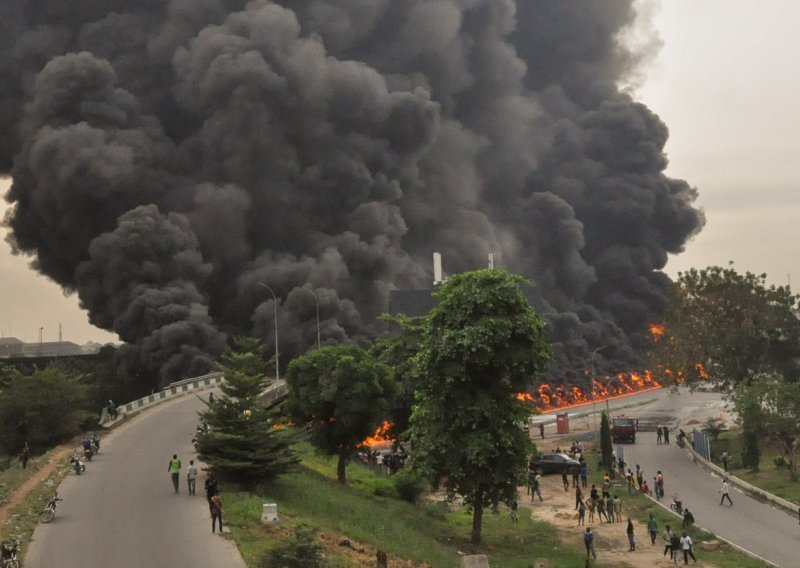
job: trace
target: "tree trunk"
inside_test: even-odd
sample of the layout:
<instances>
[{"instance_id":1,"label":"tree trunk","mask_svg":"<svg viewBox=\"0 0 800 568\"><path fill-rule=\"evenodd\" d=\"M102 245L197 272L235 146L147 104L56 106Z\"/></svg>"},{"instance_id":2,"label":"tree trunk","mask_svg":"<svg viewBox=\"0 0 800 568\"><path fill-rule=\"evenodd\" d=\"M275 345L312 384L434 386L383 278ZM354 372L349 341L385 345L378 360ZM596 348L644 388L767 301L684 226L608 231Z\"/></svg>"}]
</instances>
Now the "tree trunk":
<instances>
[{"instance_id":1,"label":"tree trunk","mask_svg":"<svg viewBox=\"0 0 800 568\"><path fill-rule=\"evenodd\" d=\"M339 452L339 458L337 466L337 476L338 482L342 484L346 484L346 474L347 450L342 448Z\"/></svg>"},{"instance_id":2,"label":"tree trunk","mask_svg":"<svg viewBox=\"0 0 800 568\"><path fill-rule=\"evenodd\" d=\"M473 544L479 544L481 541L481 534L483 510L483 505L482 500L483 496L483 492L482 488L478 488L475 492L474 496L473 513L473 523L472 527L471 540Z\"/></svg>"}]
</instances>

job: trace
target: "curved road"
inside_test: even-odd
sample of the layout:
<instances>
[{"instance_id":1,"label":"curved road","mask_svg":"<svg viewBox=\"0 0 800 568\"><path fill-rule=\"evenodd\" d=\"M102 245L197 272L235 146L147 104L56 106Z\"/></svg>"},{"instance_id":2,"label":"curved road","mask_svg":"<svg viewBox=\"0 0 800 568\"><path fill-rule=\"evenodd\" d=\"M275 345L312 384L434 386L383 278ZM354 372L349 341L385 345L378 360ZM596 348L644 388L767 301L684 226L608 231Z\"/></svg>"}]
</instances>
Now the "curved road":
<instances>
[{"instance_id":1,"label":"curved road","mask_svg":"<svg viewBox=\"0 0 800 568\"><path fill-rule=\"evenodd\" d=\"M65 500L58 505L55 519L49 524L41 524L36 528L25 562L26 568L45 568L56 565L62 568L133 568L174 566L244 568L245 564L232 541L211 532L209 512L203 488L204 476L201 471L197 484L197 496L189 496L186 489L185 470L190 460L196 457L191 440L202 404L195 396L191 395L155 407L141 414L103 439L100 454L87 464L86 472L78 476L71 472L59 487L59 494ZM174 493L167 466L173 453L177 453L183 464L179 494Z\"/></svg>"},{"instance_id":2,"label":"curved road","mask_svg":"<svg viewBox=\"0 0 800 568\"><path fill-rule=\"evenodd\" d=\"M708 417L723 418L730 424L733 418L720 395L715 393L690 393L683 388L679 393L660 390L624 399L615 400L610 403L612 415L624 414L640 420L640 425L661 423L669 425L671 433L669 445L657 445L655 432L639 432L636 444L615 444L616 449L623 452L625 461L633 471L639 463L652 489L657 470L661 470L665 478L665 497L661 502L668 507L672 495L676 492L692 513L700 526L780 567L789 568L800 566L800 526L797 515L791 515L747 496L731 485L730 492L734 505L719 506L722 478L695 464L687 452L678 448L675 442L679 427L689 433L704 422ZM594 427L589 406L571 411L577 418L571 418L573 436ZM680 520L676 515L674 526L680 527Z\"/></svg>"}]
</instances>

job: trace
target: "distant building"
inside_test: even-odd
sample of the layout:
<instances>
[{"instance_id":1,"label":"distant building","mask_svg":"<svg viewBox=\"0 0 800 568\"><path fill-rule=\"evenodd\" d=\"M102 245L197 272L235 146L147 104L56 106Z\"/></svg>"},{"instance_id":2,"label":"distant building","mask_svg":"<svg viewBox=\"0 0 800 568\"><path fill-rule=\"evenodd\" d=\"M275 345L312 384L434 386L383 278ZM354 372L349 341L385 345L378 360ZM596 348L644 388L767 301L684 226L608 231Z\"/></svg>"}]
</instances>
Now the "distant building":
<instances>
[{"instance_id":1,"label":"distant building","mask_svg":"<svg viewBox=\"0 0 800 568\"><path fill-rule=\"evenodd\" d=\"M56 357L66 357L90 354L96 353L101 346L97 344L86 345L86 348L72 342L67 341L26 343L16 338L0 338L0 358L17 358Z\"/></svg>"}]
</instances>

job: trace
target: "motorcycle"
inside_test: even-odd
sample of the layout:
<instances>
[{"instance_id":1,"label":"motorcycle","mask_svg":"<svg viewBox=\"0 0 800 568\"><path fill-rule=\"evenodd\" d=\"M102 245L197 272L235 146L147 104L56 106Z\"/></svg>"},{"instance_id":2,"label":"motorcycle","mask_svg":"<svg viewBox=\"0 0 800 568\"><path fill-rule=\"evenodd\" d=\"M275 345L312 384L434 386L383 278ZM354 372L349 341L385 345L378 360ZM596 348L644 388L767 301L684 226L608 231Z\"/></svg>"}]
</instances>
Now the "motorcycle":
<instances>
[{"instance_id":1,"label":"motorcycle","mask_svg":"<svg viewBox=\"0 0 800 568\"><path fill-rule=\"evenodd\" d=\"M20 540L14 539L15 540L3 542L0 548L0 567L5 568L19 568L20 564L18 558L18 553L20 544Z\"/></svg>"},{"instance_id":2,"label":"motorcycle","mask_svg":"<svg viewBox=\"0 0 800 568\"><path fill-rule=\"evenodd\" d=\"M42 523L49 523L54 518L56 507L58 502L63 500L55 493L48 502L41 512L39 518Z\"/></svg>"},{"instance_id":3,"label":"motorcycle","mask_svg":"<svg viewBox=\"0 0 800 568\"><path fill-rule=\"evenodd\" d=\"M75 453L73 453L70 458L70 462L75 471L76 474L79 475L86 470L85 464L81 461L79 459Z\"/></svg>"},{"instance_id":4,"label":"motorcycle","mask_svg":"<svg viewBox=\"0 0 800 568\"><path fill-rule=\"evenodd\" d=\"M93 451L95 455L99 454L100 446L100 441L98 437L94 437L93 439L92 437L92 445Z\"/></svg>"},{"instance_id":5,"label":"motorcycle","mask_svg":"<svg viewBox=\"0 0 800 568\"><path fill-rule=\"evenodd\" d=\"M92 458L94 453L92 448L88 447L90 448L84 448L84 455L87 461L91 461Z\"/></svg>"},{"instance_id":6,"label":"motorcycle","mask_svg":"<svg viewBox=\"0 0 800 568\"><path fill-rule=\"evenodd\" d=\"M674 495L671 503L670 504L670 509L679 515L682 515L683 511L683 504L681 500L679 500L677 495Z\"/></svg>"}]
</instances>

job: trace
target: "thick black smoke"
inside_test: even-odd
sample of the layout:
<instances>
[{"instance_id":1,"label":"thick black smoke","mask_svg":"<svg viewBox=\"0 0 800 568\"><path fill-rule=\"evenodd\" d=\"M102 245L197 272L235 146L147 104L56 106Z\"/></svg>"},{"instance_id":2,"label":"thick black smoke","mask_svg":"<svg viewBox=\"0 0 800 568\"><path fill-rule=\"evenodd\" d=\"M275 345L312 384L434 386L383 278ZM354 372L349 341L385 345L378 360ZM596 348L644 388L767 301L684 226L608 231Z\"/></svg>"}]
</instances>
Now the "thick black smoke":
<instances>
[{"instance_id":1,"label":"thick black smoke","mask_svg":"<svg viewBox=\"0 0 800 568\"><path fill-rule=\"evenodd\" d=\"M555 341L558 372L585 368L587 354L602 345L605 360L628 364L636 360L631 338L663 310L667 253L679 253L705 221L693 205L697 192L684 182L664 176L667 126L620 88L641 57L624 46L620 37L636 18L632 0L555 2L550 0L138 0L0 0L0 170L13 175L8 219L15 251L33 255L35 267L78 296L94 324L117 333L127 342L122 363L129 374L146 376L148 385L204 370L224 347L226 333L255 333L272 343L274 303L265 283L278 295L279 333L283 362L316 343L314 294L319 302L322 341L364 341L378 332L374 317L387 310L390 289L429 287L431 252L441 251L448 273L481 267L490 251L541 288Z\"/></svg>"}]
</instances>

